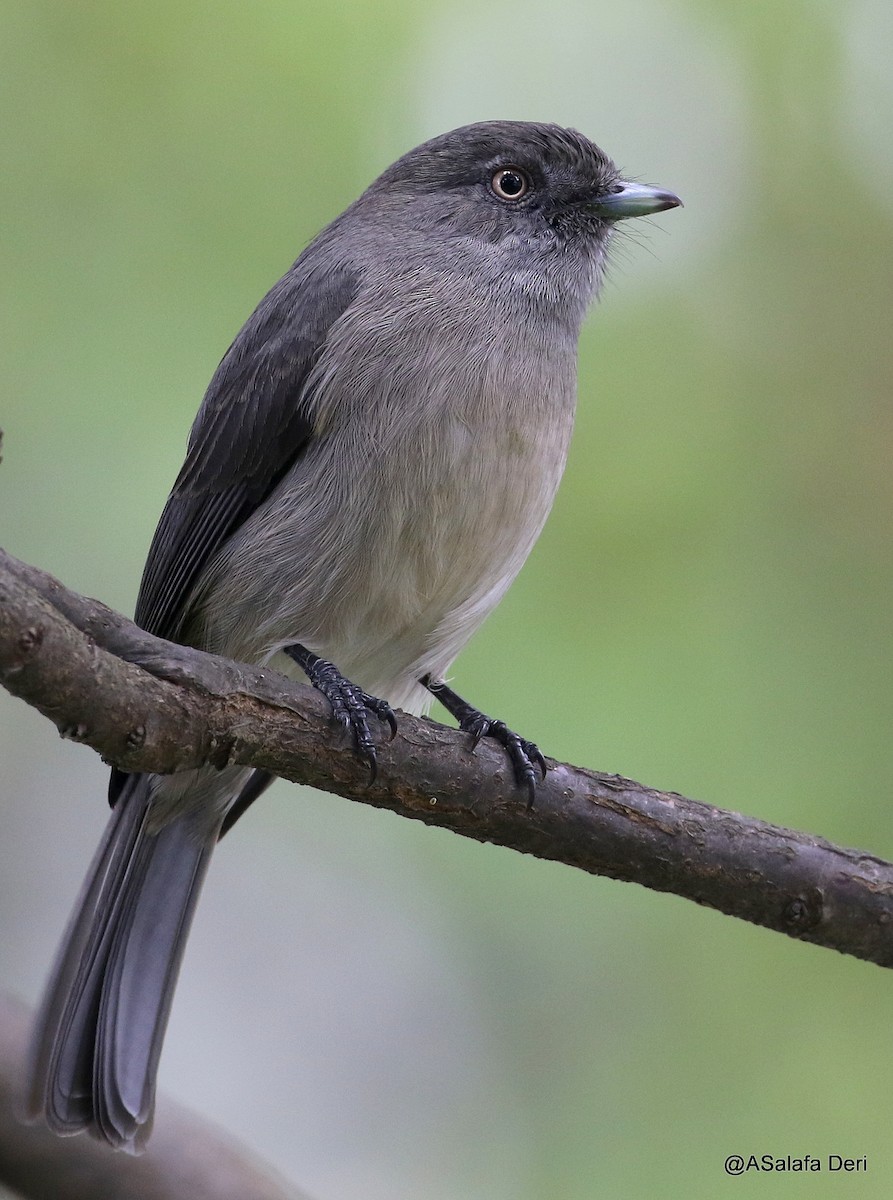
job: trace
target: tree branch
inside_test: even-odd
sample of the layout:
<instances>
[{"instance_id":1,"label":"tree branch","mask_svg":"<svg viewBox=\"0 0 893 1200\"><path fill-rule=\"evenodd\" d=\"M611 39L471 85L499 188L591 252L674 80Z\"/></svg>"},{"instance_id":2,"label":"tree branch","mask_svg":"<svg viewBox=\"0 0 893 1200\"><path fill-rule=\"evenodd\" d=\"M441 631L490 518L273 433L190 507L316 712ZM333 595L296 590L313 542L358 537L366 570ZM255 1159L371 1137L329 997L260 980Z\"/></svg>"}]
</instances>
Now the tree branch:
<instances>
[{"instance_id":1,"label":"tree branch","mask_svg":"<svg viewBox=\"0 0 893 1200\"><path fill-rule=\"evenodd\" d=\"M893 965L893 865L876 857L613 776L553 762L532 809L514 784L501 749L483 742L472 755L464 735L434 722L401 714L397 739L380 747L378 781L370 786L366 767L334 737L325 701L317 693L270 670L241 665L152 637L118 614L71 591L50 576L0 551L0 679L10 692L42 711L65 736L90 745L107 761L129 771L167 772L211 765L242 764L536 856L679 895L765 927L889 967Z\"/></svg>"}]
</instances>

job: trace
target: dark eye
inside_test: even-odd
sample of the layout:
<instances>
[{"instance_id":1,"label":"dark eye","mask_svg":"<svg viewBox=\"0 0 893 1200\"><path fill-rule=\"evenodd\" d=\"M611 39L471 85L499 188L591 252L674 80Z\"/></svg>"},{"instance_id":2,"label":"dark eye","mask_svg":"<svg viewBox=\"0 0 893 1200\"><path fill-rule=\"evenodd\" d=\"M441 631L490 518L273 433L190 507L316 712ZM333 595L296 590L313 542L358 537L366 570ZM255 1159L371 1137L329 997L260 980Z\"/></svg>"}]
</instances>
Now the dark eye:
<instances>
[{"instance_id":1,"label":"dark eye","mask_svg":"<svg viewBox=\"0 0 893 1200\"><path fill-rule=\"evenodd\" d=\"M528 175L520 169L513 167L507 167L496 170L491 179L491 188L495 195L501 199L511 201L517 201L526 195L530 189L531 185Z\"/></svg>"}]
</instances>

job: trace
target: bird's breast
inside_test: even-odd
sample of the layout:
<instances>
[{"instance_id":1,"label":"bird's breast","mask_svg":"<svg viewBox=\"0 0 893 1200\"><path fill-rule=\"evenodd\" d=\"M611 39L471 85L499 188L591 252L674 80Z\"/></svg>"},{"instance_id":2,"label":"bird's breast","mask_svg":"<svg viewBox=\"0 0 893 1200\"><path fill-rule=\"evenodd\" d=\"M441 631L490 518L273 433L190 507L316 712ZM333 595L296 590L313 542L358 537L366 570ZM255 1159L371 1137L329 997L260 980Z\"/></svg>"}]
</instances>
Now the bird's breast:
<instances>
[{"instance_id":1,"label":"bird's breast","mask_svg":"<svg viewBox=\"0 0 893 1200\"><path fill-rule=\"evenodd\" d=\"M354 580L363 579L362 602L347 601L346 643L403 644L406 656L431 653L429 668L437 673L445 668L504 593L528 555L548 515L564 467L573 421L575 394L575 348L534 335L521 324L501 325L499 334L482 324L474 327L464 312L455 326L419 343L427 348L420 354L407 354L410 336L391 360L379 343L377 368L366 359L369 386L353 422L331 435L333 448L343 439L345 460L351 440L367 444L364 462L352 487L349 504L360 535L354 543L356 558L347 570Z\"/></svg>"},{"instance_id":2,"label":"bird's breast","mask_svg":"<svg viewBox=\"0 0 893 1200\"><path fill-rule=\"evenodd\" d=\"M254 661L289 641L299 641L332 660L360 685L406 704L413 678L424 669L441 674L506 590L540 534L563 470L574 417L576 338L514 312L510 320L471 304L443 304L426 288L397 312L385 303L350 310L331 333L314 373L314 435L308 448L265 505L236 535L211 580L208 631L216 621L225 644L207 647Z\"/></svg>"}]
</instances>

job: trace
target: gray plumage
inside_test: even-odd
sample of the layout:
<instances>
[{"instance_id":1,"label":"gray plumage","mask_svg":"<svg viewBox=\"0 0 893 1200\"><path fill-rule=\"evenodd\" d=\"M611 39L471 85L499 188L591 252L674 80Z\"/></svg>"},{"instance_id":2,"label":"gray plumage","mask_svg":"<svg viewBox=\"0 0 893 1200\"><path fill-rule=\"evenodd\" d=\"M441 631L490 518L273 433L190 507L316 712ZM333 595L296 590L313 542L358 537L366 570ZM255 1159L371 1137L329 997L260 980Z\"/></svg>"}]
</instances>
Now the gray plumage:
<instances>
[{"instance_id":1,"label":"gray plumage","mask_svg":"<svg viewBox=\"0 0 893 1200\"><path fill-rule=\"evenodd\" d=\"M193 425L186 458L151 544L135 617L150 632L241 660L295 670L281 651L296 644L328 660L361 689L410 711L423 712L431 699L425 681L442 679L460 649L504 594L542 530L564 467L575 407L577 341L582 319L599 285L613 221L678 204L674 196L622 182L613 163L585 137L554 126L495 121L444 134L401 158L315 240L261 302L224 356ZM267 777L239 768L172 776L112 776L114 812L64 941L35 1033L30 1108L60 1134L87 1128L115 1145L138 1150L150 1131L158 1056L188 928L210 855L228 811L263 788Z\"/></svg>"}]
</instances>

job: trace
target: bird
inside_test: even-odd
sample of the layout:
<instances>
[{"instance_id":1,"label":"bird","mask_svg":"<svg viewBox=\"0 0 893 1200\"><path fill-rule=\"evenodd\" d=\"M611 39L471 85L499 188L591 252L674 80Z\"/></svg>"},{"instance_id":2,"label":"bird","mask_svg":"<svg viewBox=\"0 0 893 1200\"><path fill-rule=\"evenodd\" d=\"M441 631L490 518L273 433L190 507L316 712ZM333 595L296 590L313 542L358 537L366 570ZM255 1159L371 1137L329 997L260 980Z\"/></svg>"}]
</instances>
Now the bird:
<instances>
[{"instance_id":1,"label":"bird","mask_svg":"<svg viewBox=\"0 0 893 1200\"><path fill-rule=\"evenodd\" d=\"M528 804L547 765L537 746L469 704L445 682L459 651L507 591L541 532L563 472L574 420L578 337L584 316L600 288L616 222L679 206L675 193L627 180L604 152L581 133L552 124L501 120L475 123L435 137L400 157L314 239L257 306L217 366L191 429L185 458L151 542L136 606L135 623L157 636L244 662L302 672L325 697L373 777L376 767L375 729L397 730L396 708L421 715L436 697L475 743L487 736L501 744ZM139 1153L151 1133L159 1057L189 927L214 846L271 780L267 773L236 765L163 775L111 772L109 822L63 939L34 1028L27 1111L60 1135L87 1131L116 1148Z\"/></svg>"}]
</instances>

